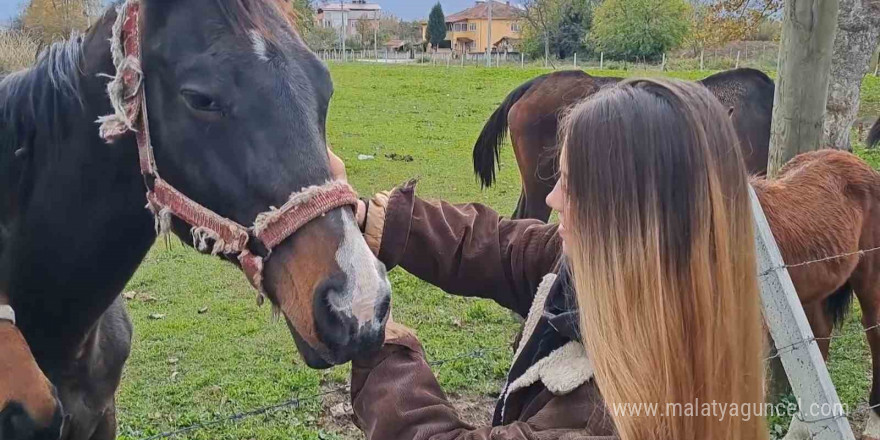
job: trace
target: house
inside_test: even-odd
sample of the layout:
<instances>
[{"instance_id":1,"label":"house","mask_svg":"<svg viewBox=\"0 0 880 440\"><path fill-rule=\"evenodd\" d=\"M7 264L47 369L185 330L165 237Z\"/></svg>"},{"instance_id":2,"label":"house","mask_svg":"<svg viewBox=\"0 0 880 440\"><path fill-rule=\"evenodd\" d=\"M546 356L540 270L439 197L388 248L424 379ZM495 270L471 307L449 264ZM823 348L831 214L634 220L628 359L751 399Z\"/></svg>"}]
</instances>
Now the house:
<instances>
[{"instance_id":1,"label":"house","mask_svg":"<svg viewBox=\"0 0 880 440\"><path fill-rule=\"evenodd\" d=\"M365 20L371 22L372 26L377 26L380 19L382 9L380 5L375 3L367 3L366 0L351 0L350 4L341 1L333 2L329 1L317 7L315 19L317 25L326 28L333 28L339 33L345 23L345 34L347 38L357 34L356 26L359 21Z\"/></svg>"},{"instance_id":2,"label":"house","mask_svg":"<svg viewBox=\"0 0 880 440\"><path fill-rule=\"evenodd\" d=\"M501 52L514 50L521 37L520 21L524 11L520 6L496 0L477 0L473 7L447 16L445 20L447 29L446 40L440 47L447 47L458 53L485 53L489 44L489 11L491 6L491 46L493 52L497 51ZM426 40L427 22L422 22L422 36Z\"/></svg>"}]
</instances>

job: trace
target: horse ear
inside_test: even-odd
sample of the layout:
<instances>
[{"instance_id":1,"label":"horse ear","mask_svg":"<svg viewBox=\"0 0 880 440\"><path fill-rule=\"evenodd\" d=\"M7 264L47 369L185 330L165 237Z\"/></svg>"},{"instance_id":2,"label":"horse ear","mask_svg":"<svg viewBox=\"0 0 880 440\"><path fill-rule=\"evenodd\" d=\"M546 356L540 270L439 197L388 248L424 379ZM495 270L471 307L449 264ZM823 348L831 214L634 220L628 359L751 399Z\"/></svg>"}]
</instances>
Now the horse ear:
<instances>
[{"instance_id":1,"label":"horse ear","mask_svg":"<svg viewBox=\"0 0 880 440\"><path fill-rule=\"evenodd\" d=\"M735 108L732 106L728 108L728 117L732 118L734 113Z\"/></svg>"}]
</instances>

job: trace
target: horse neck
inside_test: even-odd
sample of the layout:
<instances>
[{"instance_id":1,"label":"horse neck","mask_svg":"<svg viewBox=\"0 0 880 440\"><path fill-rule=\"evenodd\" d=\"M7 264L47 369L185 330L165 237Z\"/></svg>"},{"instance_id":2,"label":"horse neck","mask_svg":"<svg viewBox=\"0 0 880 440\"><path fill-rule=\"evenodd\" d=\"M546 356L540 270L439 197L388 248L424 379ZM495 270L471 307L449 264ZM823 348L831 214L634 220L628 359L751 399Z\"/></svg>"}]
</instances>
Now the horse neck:
<instances>
[{"instance_id":1,"label":"horse neck","mask_svg":"<svg viewBox=\"0 0 880 440\"><path fill-rule=\"evenodd\" d=\"M83 60L78 67L78 93L71 94L47 83L37 84L49 63L40 63L20 80L34 81L32 92L19 95L38 108L31 124L18 132L18 141L27 140L29 151L23 166L1 168L18 168L22 178L11 188L5 188L0 180L0 200L15 200L15 218L7 219L2 226L9 231L7 243L0 243L0 289L6 289L19 318L19 325L41 366L49 372L76 356L101 317L121 291L146 254L155 238L151 216L146 209L145 189L138 168L136 147L132 135L109 146L99 138L95 119L112 111L104 89L106 81L95 73L112 73L107 25L99 26L83 40ZM0 106L7 110L24 102L16 102L0 90Z\"/></svg>"}]
</instances>

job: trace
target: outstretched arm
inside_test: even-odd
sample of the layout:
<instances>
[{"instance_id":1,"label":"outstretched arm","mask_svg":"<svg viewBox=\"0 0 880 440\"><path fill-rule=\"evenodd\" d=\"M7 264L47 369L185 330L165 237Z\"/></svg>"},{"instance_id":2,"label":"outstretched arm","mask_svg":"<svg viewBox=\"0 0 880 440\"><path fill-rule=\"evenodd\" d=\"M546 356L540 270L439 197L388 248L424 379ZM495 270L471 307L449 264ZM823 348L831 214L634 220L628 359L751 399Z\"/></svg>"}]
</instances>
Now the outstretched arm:
<instances>
[{"instance_id":1,"label":"outstretched arm","mask_svg":"<svg viewBox=\"0 0 880 440\"><path fill-rule=\"evenodd\" d=\"M536 290L544 275L554 270L561 252L561 241L557 231L558 227L535 220L507 220L487 206L474 203L455 205L440 201L425 201L415 196L415 183L411 182L388 193L380 193L370 200L366 212L365 236L370 247L389 268L399 265L416 276L452 294L492 299L501 305L525 316L528 312Z\"/></svg>"}]
</instances>

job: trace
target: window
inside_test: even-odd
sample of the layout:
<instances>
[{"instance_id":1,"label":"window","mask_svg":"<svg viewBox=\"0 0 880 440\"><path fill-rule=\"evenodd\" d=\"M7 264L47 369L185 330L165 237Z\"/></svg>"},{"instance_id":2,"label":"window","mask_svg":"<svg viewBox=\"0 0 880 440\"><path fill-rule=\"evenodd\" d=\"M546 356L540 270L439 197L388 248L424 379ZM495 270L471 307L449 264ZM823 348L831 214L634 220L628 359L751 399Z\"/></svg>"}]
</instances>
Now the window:
<instances>
[{"instance_id":1,"label":"window","mask_svg":"<svg viewBox=\"0 0 880 440\"><path fill-rule=\"evenodd\" d=\"M521 31L521 27L519 23L514 22L514 23L511 24L510 28L512 32L519 32Z\"/></svg>"},{"instance_id":2,"label":"window","mask_svg":"<svg viewBox=\"0 0 880 440\"><path fill-rule=\"evenodd\" d=\"M477 26L476 23L470 23L469 26L469 31L475 31L477 30Z\"/></svg>"},{"instance_id":3,"label":"window","mask_svg":"<svg viewBox=\"0 0 880 440\"><path fill-rule=\"evenodd\" d=\"M467 31L467 23L456 23L452 25L452 30L456 32L462 32Z\"/></svg>"},{"instance_id":4,"label":"window","mask_svg":"<svg viewBox=\"0 0 880 440\"><path fill-rule=\"evenodd\" d=\"M453 29L453 25L451 23L447 23L446 26L447 31L452 31Z\"/></svg>"}]
</instances>

